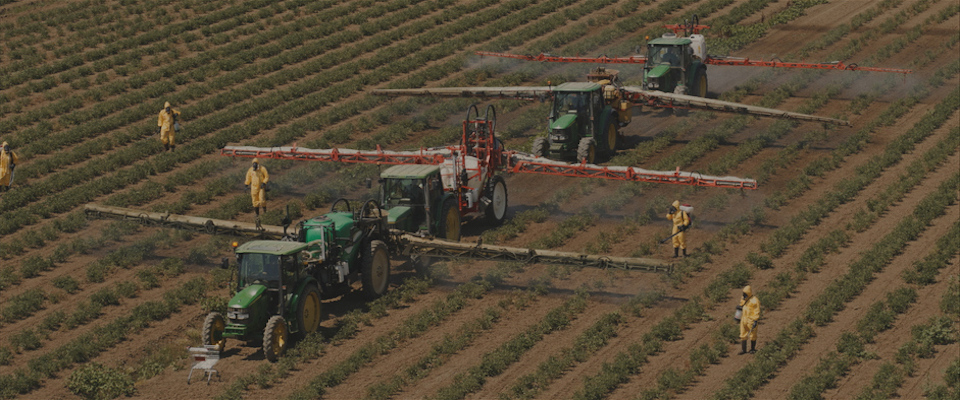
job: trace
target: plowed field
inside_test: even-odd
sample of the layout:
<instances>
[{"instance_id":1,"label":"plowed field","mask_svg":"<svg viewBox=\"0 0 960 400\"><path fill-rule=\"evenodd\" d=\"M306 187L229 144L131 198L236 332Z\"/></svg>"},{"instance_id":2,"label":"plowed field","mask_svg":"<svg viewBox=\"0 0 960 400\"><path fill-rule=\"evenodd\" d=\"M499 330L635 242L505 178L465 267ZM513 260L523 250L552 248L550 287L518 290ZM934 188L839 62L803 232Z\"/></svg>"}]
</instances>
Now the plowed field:
<instances>
[{"instance_id":1,"label":"plowed field","mask_svg":"<svg viewBox=\"0 0 960 400\"><path fill-rule=\"evenodd\" d=\"M0 0L0 140L8 141L20 157L12 189L0 197L0 398L73 399L79 369L102 364L110 377L129 377L135 398L517 399L788 398L919 398L938 393L956 397L960 327L957 300L960 253L960 59L960 3L956 0L413 0L237 1ZM583 79L587 64L530 63L473 56L476 50L567 55L625 55L695 13L706 26L708 53L769 60L827 62L912 69L909 75L851 71L710 66L708 97L849 120L849 128L699 111L684 116L644 107L623 130L628 145L605 163L756 178L760 189L748 191L508 174L509 214L502 228L466 221L462 241L577 252L674 260L672 273L656 273L462 260L436 263L424 277L405 260L392 260L389 295L369 304L357 291L324 301L321 330L299 341L276 363L267 362L259 345L229 341L210 384L188 383L187 347L199 345L204 316L230 298L229 274L217 268L235 238L89 218L82 211L90 203L253 222L249 196L242 183L249 162L218 156L224 145L413 149L456 142L469 100L382 98L365 93L374 88L541 85ZM265 224L278 224L286 208L300 219L323 214L337 198L362 199L376 194L363 183L378 173L374 167L266 160L272 184ZM507 148L525 150L544 132L547 106L513 100L497 100L498 130ZM744 285L751 285L763 306L756 354L740 355L739 332L731 317ZM687 258L672 259L665 210L675 198L696 208ZM183 128L171 153L160 144L154 121L165 100L181 111ZM617 66L626 84L640 84L641 66Z\"/></svg>"}]
</instances>

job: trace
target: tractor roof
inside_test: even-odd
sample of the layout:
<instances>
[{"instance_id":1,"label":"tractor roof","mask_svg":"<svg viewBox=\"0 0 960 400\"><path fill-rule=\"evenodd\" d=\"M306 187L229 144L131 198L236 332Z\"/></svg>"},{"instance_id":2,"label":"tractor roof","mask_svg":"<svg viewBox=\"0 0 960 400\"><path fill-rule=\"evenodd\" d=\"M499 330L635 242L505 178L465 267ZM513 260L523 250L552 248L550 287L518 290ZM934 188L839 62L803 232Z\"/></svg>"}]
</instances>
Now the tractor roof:
<instances>
[{"instance_id":1,"label":"tractor roof","mask_svg":"<svg viewBox=\"0 0 960 400\"><path fill-rule=\"evenodd\" d=\"M556 86L553 90L556 92L589 92L601 89L600 88L600 84L593 82L567 82Z\"/></svg>"},{"instance_id":2,"label":"tractor roof","mask_svg":"<svg viewBox=\"0 0 960 400\"><path fill-rule=\"evenodd\" d=\"M669 45L667 46L673 45L677 46L682 45L689 45L693 42L688 38L666 38L660 37L662 38L656 38L649 41L648 44L653 45Z\"/></svg>"},{"instance_id":3,"label":"tractor roof","mask_svg":"<svg viewBox=\"0 0 960 400\"><path fill-rule=\"evenodd\" d=\"M255 240L243 244L236 249L236 253L240 254L245 253L253 253L277 255L289 255L300 251L306 248L306 244L299 242L264 240Z\"/></svg>"},{"instance_id":4,"label":"tractor roof","mask_svg":"<svg viewBox=\"0 0 960 400\"><path fill-rule=\"evenodd\" d=\"M440 167L436 165L397 165L384 170L381 174L381 178L394 178L417 179L421 179L425 178L431 174L439 171Z\"/></svg>"}]
</instances>

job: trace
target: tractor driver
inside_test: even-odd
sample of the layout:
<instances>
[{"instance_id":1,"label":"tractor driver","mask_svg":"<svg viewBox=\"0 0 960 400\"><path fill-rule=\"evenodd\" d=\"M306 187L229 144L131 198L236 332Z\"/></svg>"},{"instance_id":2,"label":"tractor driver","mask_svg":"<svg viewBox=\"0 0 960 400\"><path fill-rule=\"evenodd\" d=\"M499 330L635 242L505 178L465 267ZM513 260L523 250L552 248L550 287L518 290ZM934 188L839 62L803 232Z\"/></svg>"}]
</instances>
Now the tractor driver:
<instances>
[{"instance_id":1,"label":"tractor driver","mask_svg":"<svg viewBox=\"0 0 960 400\"><path fill-rule=\"evenodd\" d=\"M560 108L560 113L565 114L571 112L580 113L584 107L586 103L585 99L583 99L581 93L567 93L564 98Z\"/></svg>"},{"instance_id":2,"label":"tractor driver","mask_svg":"<svg viewBox=\"0 0 960 400\"><path fill-rule=\"evenodd\" d=\"M679 47L675 46L671 46L666 48L664 53L662 57L662 62L668 63L672 66L680 66L680 58Z\"/></svg>"}]
</instances>

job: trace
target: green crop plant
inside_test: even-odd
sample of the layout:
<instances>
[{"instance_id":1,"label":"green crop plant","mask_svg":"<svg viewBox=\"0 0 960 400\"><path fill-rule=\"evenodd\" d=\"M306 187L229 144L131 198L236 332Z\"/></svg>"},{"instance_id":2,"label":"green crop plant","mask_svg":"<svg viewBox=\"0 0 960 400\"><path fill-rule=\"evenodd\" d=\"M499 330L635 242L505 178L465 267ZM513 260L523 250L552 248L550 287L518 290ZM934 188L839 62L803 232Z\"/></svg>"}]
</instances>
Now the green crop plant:
<instances>
[{"instance_id":1,"label":"green crop plant","mask_svg":"<svg viewBox=\"0 0 960 400\"><path fill-rule=\"evenodd\" d=\"M80 290L79 282L76 279L69 275L63 275L52 279L51 283L52 283L54 287L61 289L70 294L73 294Z\"/></svg>"},{"instance_id":2,"label":"green crop plant","mask_svg":"<svg viewBox=\"0 0 960 400\"><path fill-rule=\"evenodd\" d=\"M44 304L49 296L41 289L34 288L6 299L2 311L0 311L0 322L8 323L23 319L32 315L36 312L45 308Z\"/></svg>"},{"instance_id":3,"label":"green crop plant","mask_svg":"<svg viewBox=\"0 0 960 400\"><path fill-rule=\"evenodd\" d=\"M943 313L955 319L960 320L960 280L957 275L949 276L949 285L947 289L943 294L940 304L940 308Z\"/></svg>"},{"instance_id":4,"label":"green crop plant","mask_svg":"<svg viewBox=\"0 0 960 400\"><path fill-rule=\"evenodd\" d=\"M83 366L74 371L67 380L66 387L73 393L86 399L93 400L111 399L121 396L129 397L136 394L133 378L120 369L107 367L99 363L94 362Z\"/></svg>"}]
</instances>

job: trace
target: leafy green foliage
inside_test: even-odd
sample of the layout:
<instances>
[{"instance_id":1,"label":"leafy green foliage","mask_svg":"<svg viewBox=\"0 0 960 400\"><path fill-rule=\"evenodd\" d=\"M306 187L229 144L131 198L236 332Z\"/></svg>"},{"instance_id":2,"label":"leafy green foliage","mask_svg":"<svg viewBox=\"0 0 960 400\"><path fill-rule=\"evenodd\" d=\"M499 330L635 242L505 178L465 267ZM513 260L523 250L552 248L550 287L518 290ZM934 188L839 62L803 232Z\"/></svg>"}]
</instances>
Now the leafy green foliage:
<instances>
[{"instance_id":1,"label":"leafy green foliage","mask_svg":"<svg viewBox=\"0 0 960 400\"><path fill-rule=\"evenodd\" d=\"M120 369L107 367L99 363L94 362L80 367L71 374L66 383L67 388L73 393L86 399L95 400L107 400L122 396L133 396L136 392L133 379Z\"/></svg>"}]
</instances>

